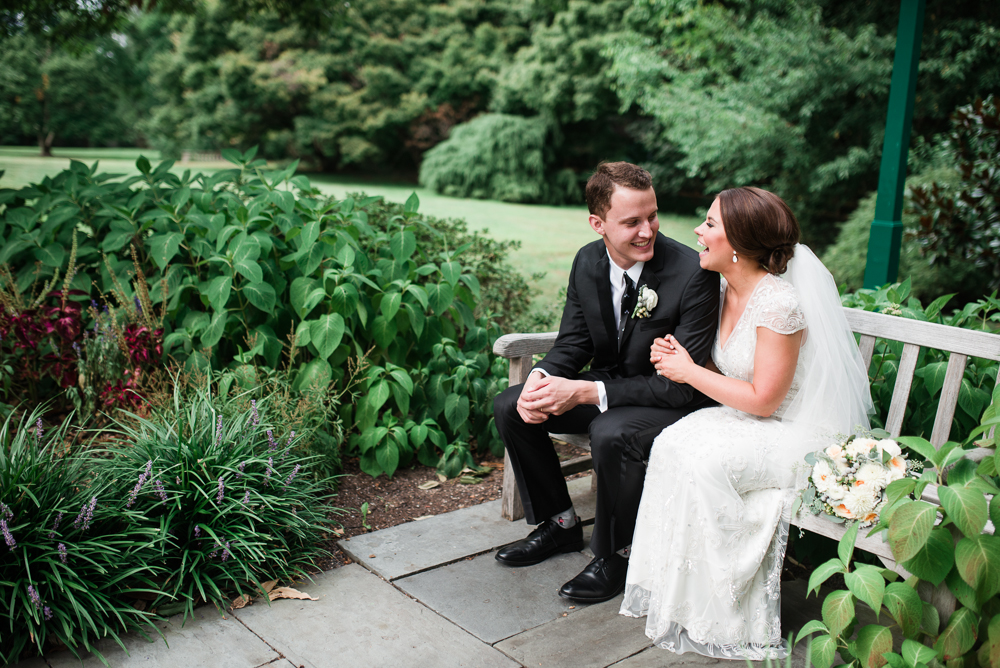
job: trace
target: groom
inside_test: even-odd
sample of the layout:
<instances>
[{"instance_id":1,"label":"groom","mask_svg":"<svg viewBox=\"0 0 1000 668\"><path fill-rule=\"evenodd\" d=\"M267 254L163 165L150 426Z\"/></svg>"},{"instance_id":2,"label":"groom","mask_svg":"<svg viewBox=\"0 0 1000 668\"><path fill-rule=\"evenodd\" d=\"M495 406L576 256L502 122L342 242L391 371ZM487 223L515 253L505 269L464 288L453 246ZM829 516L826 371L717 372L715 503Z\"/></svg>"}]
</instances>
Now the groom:
<instances>
[{"instance_id":1,"label":"groom","mask_svg":"<svg viewBox=\"0 0 1000 668\"><path fill-rule=\"evenodd\" d=\"M589 433L597 486L597 505L591 548L596 557L580 574L562 586L559 596L587 603L609 600L623 591L628 557L652 439L664 428L707 402L690 387L657 376L649 358L652 339L672 333L700 365L708 359L717 327L719 303L719 275L701 269L697 252L658 233L657 204L649 172L627 162L601 163L585 187L591 228L602 237L579 250L573 263L561 325L553 348L534 368L524 384L508 388L494 399L495 422L511 460L528 523L538 525L526 538L499 549L496 560L511 567L536 564L555 554L583 549L583 533L548 433Z\"/></svg>"}]
</instances>

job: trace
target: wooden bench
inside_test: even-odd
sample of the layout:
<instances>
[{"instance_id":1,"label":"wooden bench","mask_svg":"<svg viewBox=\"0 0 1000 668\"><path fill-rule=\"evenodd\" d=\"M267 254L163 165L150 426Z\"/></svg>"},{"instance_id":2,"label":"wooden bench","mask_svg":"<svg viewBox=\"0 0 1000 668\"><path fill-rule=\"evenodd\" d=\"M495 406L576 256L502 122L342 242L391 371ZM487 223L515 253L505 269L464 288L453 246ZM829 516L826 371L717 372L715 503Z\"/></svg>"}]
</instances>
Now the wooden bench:
<instances>
[{"instance_id":1,"label":"wooden bench","mask_svg":"<svg viewBox=\"0 0 1000 668\"><path fill-rule=\"evenodd\" d=\"M956 407L961 383L968 358L975 357L1000 361L1000 335L964 329L854 309L844 308L851 329L860 336L859 346L866 368L870 366L877 338L902 342L903 346L885 428L894 437L899 437L919 352L922 347L937 349L950 353L930 441L937 448L947 441ZM537 334L511 334L500 337L494 344L494 354L510 359L509 380L511 386L524 382L533 365L533 356L548 352L554 344L557 332ZM508 520L522 519L524 514L509 458L505 457L501 515ZM792 520L792 525L838 540L844 535L845 527L802 510ZM905 576L909 575L894 560L888 545L881 536L859 536L855 546L878 556L886 566ZM561 463L566 475L592 468L591 456L586 456ZM589 449L589 436L585 435L552 435ZM936 485L929 485L921 497L925 500L940 506ZM967 453L970 458L977 460L993 454L993 450L976 449ZM949 601L931 600L939 609L948 607ZM931 596L936 599L949 597L947 591L938 591ZM987 524L987 531L993 532L992 524Z\"/></svg>"}]
</instances>

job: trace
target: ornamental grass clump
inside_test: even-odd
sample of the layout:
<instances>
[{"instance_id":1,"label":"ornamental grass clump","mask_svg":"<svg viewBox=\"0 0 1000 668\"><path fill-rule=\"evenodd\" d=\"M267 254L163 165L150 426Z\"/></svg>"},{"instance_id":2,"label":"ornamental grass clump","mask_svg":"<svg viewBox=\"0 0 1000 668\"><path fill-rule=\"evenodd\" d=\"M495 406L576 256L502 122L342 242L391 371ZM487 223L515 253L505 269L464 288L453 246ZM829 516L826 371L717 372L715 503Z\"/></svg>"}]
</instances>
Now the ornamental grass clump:
<instances>
[{"instance_id":1,"label":"ornamental grass clump","mask_svg":"<svg viewBox=\"0 0 1000 668\"><path fill-rule=\"evenodd\" d=\"M163 579L153 551L157 530L133 521L110 503L109 489L98 482L83 459L66 453L67 419L59 429L39 430L40 408L16 422L10 416L0 427L0 520L4 541L0 548L0 664L13 663L37 653L49 643L61 643L77 654L94 648L92 643L107 636L117 640L124 631L139 629L152 617L130 605L140 591L160 593L154 582Z\"/></svg>"},{"instance_id":2,"label":"ornamental grass clump","mask_svg":"<svg viewBox=\"0 0 1000 668\"><path fill-rule=\"evenodd\" d=\"M161 614L190 613L197 602L206 601L224 605L236 595L253 593L260 583L271 579L290 580L315 567L317 557L327 554L321 544L333 527L332 516L340 512L330 504L333 479L302 475L318 458L296 452L294 440L279 438L291 431L286 425L269 423L269 399L258 400L242 411L233 410L242 397L220 398L207 390L182 394L177 390L172 405L146 418L124 414L115 429L125 446L111 449L105 463L107 478L116 481L113 496L121 508L132 502L134 524L157 531L166 593L153 601L150 608ZM272 449L267 434L269 430L279 435L277 448Z\"/></svg>"}]
</instances>

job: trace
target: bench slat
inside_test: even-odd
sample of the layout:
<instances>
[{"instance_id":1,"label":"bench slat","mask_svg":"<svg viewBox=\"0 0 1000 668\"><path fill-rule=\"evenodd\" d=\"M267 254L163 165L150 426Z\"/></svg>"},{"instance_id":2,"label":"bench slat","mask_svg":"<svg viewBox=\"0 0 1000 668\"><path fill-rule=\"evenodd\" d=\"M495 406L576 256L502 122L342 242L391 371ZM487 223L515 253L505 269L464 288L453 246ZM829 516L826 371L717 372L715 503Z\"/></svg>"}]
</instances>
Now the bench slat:
<instances>
[{"instance_id":1,"label":"bench slat","mask_svg":"<svg viewBox=\"0 0 1000 668\"><path fill-rule=\"evenodd\" d=\"M873 355L876 338L870 335L860 335L859 347L864 364L864 368L867 370L870 366Z\"/></svg>"},{"instance_id":2,"label":"bench slat","mask_svg":"<svg viewBox=\"0 0 1000 668\"><path fill-rule=\"evenodd\" d=\"M959 353L951 353L946 372L930 441L935 447L939 447L947 441L949 435L967 360L967 356Z\"/></svg>"},{"instance_id":3,"label":"bench slat","mask_svg":"<svg viewBox=\"0 0 1000 668\"><path fill-rule=\"evenodd\" d=\"M913 344L922 347L932 348L950 352L957 352L971 356L1000 361L1000 337L988 332L968 330L955 327L855 309L845 308L845 315L852 330L856 333Z\"/></svg>"},{"instance_id":4,"label":"bench slat","mask_svg":"<svg viewBox=\"0 0 1000 668\"><path fill-rule=\"evenodd\" d=\"M886 430L895 438L900 435L903 420L920 348L918 345L908 343L904 345L902 355L899 363L890 407L886 421Z\"/></svg>"},{"instance_id":5,"label":"bench slat","mask_svg":"<svg viewBox=\"0 0 1000 668\"><path fill-rule=\"evenodd\" d=\"M545 333L517 334L507 334L500 337L494 342L493 352L500 357L509 358L514 358L534 355L548 352L552 348L558 333L553 331Z\"/></svg>"}]
</instances>

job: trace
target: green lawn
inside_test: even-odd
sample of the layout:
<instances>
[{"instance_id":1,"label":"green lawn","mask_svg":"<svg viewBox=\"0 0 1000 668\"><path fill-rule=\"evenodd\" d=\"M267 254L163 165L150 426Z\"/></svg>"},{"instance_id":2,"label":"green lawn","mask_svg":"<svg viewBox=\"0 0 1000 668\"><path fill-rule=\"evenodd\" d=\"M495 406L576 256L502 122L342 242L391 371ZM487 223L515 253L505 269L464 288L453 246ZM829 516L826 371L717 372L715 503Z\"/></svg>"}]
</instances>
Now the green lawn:
<instances>
[{"instance_id":1,"label":"green lawn","mask_svg":"<svg viewBox=\"0 0 1000 668\"><path fill-rule=\"evenodd\" d=\"M574 254L579 247L597 238L587 223L586 206L561 207L517 204L488 200L461 199L443 196L411 184L320 174L307 174L312 182L323 191L337 197L360 191L402 203L415 191L421 202L420 211L434 216L465 218L472 230L488 231L493 238L521 241L521 248L512 255L512 263L526 275L544 271L546 276L537 283L538 295L535 305L549 304L566 283ZM68 167L71 158L90 163L100 159L100 171L129 175L138 173L133 161L140 155L146 155L153 163L159 157L156 151L145 149L55 149L53 158L39 158L37 147L0 147L0 169L6 172L0 179L0 187L15 188L39 181L47 175L51 176ZM695 239L692 230L701 221L694 217L661 213L660 220L663 233L693 247ZM206 172L225 167L229 163L177 163L172 170L180 174L186 169Z\"/></svg>"}]
</instances>

